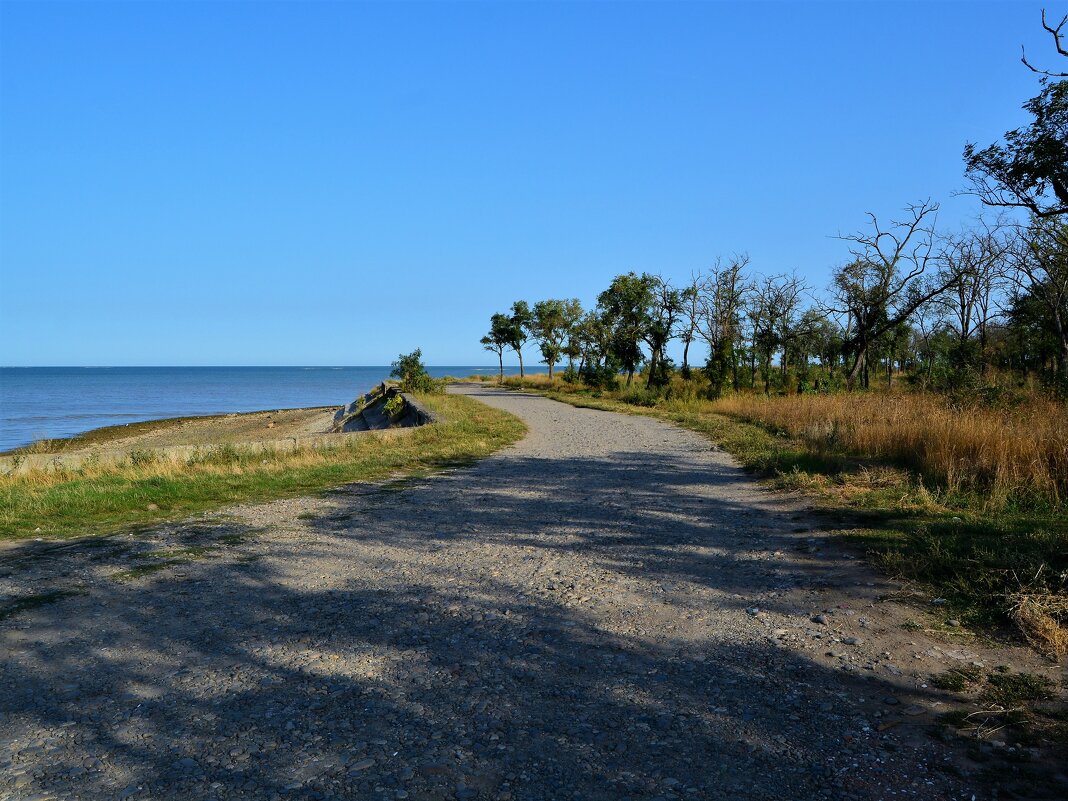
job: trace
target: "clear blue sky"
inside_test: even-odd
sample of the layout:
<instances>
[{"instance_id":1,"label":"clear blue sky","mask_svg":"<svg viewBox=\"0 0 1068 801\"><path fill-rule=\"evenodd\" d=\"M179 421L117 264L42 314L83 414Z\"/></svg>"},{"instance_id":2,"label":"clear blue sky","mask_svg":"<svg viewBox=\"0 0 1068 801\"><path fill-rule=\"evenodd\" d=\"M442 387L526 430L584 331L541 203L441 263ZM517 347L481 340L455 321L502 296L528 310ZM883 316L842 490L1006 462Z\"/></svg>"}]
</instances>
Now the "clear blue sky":
<instances>
[{"instance_id":1,"label":"clear blue sky","mask_svg":"<svg viewBox=\"0 0 1068 801\"><path fill-rule=\"evenodd\" d=\"M951 196L963 186L961 150L968 139L986 144L1027 119L1018 106L1037 92L1036 80L1018 61L1021 43L1040 61L1052 52L1039 26L1040 2L606 3L20 3L0 2L0 365L157 365L382 364L418 346L430 364L490 363L478 344L490 315L517 300L575 296L590 304L615 274L636 269L682 278L722 254L747 250L757 270L798 270L819 286L847 251L832 235L861 227L867 210L889 215L910 201L931 197L943 202L942 224L954 226L977 210L976 200Z\"/></svg>"}]
</instances>

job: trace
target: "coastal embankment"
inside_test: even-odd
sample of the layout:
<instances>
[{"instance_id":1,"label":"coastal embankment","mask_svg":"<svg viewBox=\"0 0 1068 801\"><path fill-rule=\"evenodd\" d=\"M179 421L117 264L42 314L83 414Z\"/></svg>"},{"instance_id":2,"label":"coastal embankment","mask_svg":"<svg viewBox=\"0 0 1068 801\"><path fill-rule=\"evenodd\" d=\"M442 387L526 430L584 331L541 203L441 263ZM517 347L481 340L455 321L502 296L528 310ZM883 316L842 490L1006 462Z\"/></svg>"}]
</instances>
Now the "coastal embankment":
<instances>
[{"instance_id":1,"label":"coastal embankment","mask_svg":"<svg viewBox=\"0 0 1068 801\"><path fill-rule=\"evenodd\" d=\"M127 462L168 461L177 464L211 458L221 452L237 448L250 455L269 453L292 453L307 449L330 449L343 444L347 438L364 432L409 428L435 421L434 413L415 397L401 392L394 386L383 383L342 408L327 407L161 420L99 429L66 440L47 440L0 456L0 474L24 474L37 471L68 471L103 465L120 465ZM394 406L385 411L392 400Z\"/></svg>"}]
</instances>

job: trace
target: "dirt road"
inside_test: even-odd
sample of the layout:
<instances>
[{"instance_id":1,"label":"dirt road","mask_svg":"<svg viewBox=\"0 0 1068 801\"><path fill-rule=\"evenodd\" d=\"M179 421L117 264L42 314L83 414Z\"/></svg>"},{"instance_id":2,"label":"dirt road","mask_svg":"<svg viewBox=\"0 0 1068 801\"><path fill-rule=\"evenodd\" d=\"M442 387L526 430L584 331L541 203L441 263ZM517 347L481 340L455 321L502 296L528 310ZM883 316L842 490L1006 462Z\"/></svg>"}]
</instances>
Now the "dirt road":
<instances>
[{"instance_id":1,"label":"dirt road","mask_svg":"<svg viewBox=\"0 0 1068 801\"><path fill-rule=\"evenodd\" d=\"M279 501L9 564L0 578L0 591L10 596L34 592L52 601L0 622L0 796L13 798L142 799L916 799L991 797L968 763L924 733L941 700L922 685L931 671L983 656L900 629L902 609L876 600L891 588L826 543L823 530L797 503L765 492L703 438L650 419L573 408L544 399L469 386L460 390L523 417L531 432L521 443L475 466L382 488L354 484L322 498Z\"/></svg>"}]
</instances>

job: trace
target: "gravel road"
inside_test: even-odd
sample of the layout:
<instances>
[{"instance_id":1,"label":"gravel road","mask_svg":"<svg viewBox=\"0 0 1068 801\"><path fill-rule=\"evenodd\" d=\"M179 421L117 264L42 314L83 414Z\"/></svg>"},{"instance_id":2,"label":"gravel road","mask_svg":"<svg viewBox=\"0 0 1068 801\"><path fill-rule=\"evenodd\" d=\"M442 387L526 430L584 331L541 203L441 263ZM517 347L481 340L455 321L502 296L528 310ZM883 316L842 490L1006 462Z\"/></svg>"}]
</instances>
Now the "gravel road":
<instances>
[{"instance_id":1,"label":"gravel road","mask_svg":"<svg viewBox=\"0 0 1068 801\"><path fill-rule=\"evenodd\" d=\"M19 799L642 799L964 799L992 797L961 755L925 734L932 715L946 702L921 685L932 670L984 655L901 630L898 606L877 600L893 588L836 549L800 501L765 492L702 437L650 419L573 408L538 397L468 386L455 389L523 417L531 429L524 441L472 467L391 485L350 485L327 495L232 508L220 514L41 555L10 553L0 577L2 595L72 593L0 621L0 797Z\"/></svg>"}]
</instances>

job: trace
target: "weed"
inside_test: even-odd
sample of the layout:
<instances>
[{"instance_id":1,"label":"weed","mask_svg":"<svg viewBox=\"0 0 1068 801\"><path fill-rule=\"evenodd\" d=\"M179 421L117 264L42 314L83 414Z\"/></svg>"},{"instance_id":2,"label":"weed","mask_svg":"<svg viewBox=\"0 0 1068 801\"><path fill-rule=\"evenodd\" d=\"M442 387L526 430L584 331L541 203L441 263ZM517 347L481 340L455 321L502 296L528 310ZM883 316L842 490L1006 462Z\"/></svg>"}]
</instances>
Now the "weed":
<instances>
[{"instance_id":1,"label":"weed","mask_svg":"<svg viewBox=\"0 0 1068 801\"><path fill-rule=\"evenodd\" d=\"M943 673L932 676L930 682L935 688L956 692L963 692L975 686L982 681L983 675L981 669L974 667L960 667L951 669Z\"/></svg>"},{"instance_id":2,"label":"weed","mask_svg":"<svg viewBox=\"0 0 1068 801\"><path fill-rule=\"evenodd\" d=\"M1054 684L1046 677L1028 673L992 673L987 677L987 681L980 698L988 703L1007 708L1018 706L1023 702L1041 700L1050 697Z\"/></svg>"}]
</instances>

